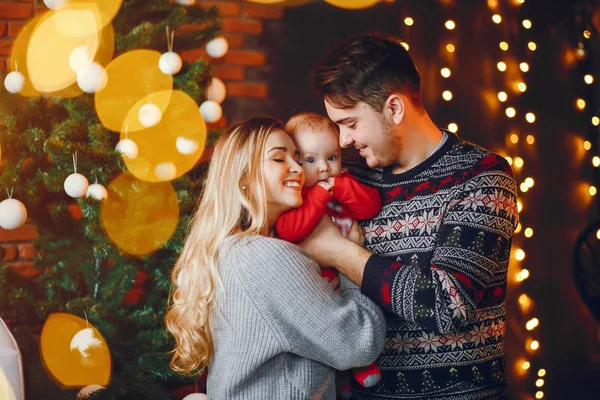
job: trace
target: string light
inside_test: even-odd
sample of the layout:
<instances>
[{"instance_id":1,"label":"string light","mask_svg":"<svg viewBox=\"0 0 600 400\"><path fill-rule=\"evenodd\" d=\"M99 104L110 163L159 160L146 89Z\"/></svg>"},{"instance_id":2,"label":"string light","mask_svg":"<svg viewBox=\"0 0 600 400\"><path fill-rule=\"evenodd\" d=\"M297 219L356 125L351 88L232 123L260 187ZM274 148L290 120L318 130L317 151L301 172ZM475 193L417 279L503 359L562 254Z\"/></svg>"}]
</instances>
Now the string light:
<instances>
[{"instance_id":1,"label":"string light","mask_svg":"<svg viewBox=\"0 0 600 400\"><path fill-rule=\"evenodd\" d=\"M579 110L583 110L585 108L586 104L585 100L578 98L576 102L576 105Z\"/></svg>"},{"instance_id":2,"label":"string light","mask_svg":"<svg viewBox=\"0 0 600 400\"><path fill-rule=\"evenodd\" d=\"M545 382L544 383L544 379L537 379L536 382L536 387L541 387L543 386Z\"/></svg>"},{"instance_id":3,"label":"string light","mask_svg":"<svg viewBox=\"0 0 600 400\"><path fill-rule=\"evenodd\" d=\"M498 93L498 98L500 102L504 102L506 101L508 97L506 92L502 91Z\"/></svg>"},{"instance_id":4,"label":"string light","mask_svg":"<svg viewBox=\"0 0 600 400\"><path fill-rule=\"evenodd\" d=\"M508 156L504 158L507 160L508 164L512 166L513 165L513 161L512 157Z\"/></svg>"},{"instance_id":5,"label":"string light","mask_svg":"<svg viewBox=\"0 0 600 400\"><path fill-rule=\"evenodd\" d=\"M526 29L530 29L532 26L532 24L530 20L526 19L522 21L523 27Z\"/></svg>"},{"instance_id":6,"label":"string light","mask_svg":"<svg viewBox=\"0 0 600 400\"><path fill-rule=\"evenodd\" d=\"M409 44L406 42L401 42L400 44L408 51L409 49Z\"/></svg>"},{"instance_id":7,"label":"string light","mask_svg":"<svg viewBox=\"0 0 600 400\"><path fill-rule=\"evenodd\" d=\"M510 137L510 141L514 144L518 143L519 139L518 135L513 133Z\"/></svg>"},{"instance_id":8,"label":"string light","mask_svg":"<svg viewBox=\"0 0 600 400\"><path fill-rule=\"evenodd\" d=\"M442 68L440 72L443 77L446 78L450 77L451 75L451 70L449 68L445 67L443 68Z\"/></svg>"},{"instance_id":9,"label":"string light","mask_svg":"<svg viewBox=\"0 0 600 400\"><path fill-rule=\"evenodd\" d=\"M530 363L529 361L525 361L521 364L521 368L524 370L528 370L529 369L531 364Z\"/></svg>"},{"instance_id":10,"label":"string light","mask_svg":"<svg viewBox=\"0 0 600 400\"><path fill-rule=\"evenodd\" d=\"M592 159L592 163L594 167L599 167L600 165L600 157L596 156L595 155Z\"/></svg>"},{"instance_id":11,"label":"string light","mask_svg":"<svg viewBox=\"0 0 600 400\"><path fill-rule=\"evenodd\" d=\"M526 255L524 251L525 250L519 249L516 250L515 254L515 258L519 261L525 260L524 259Z\"/></svg>"},{"instance_id":12,"label":"string light","mask_svg":"<svg viewBox=\"0 0 600 400\"><path fill-rule=\"evenodd\" d=\"M598 126L600 123L600 118L596 117L598 116L593 116L595 117L592 117L591 121L594 126Z\"/></svg>"},{"instance_id":13,"label":"string light","mask_svg":"<svg viewBox=\"0 0 600 400\"><path fill-rule=\"evenodd\" d=\"M533 318L527 322L526 325L526 329L530 331L534 329L538 326L539 326L539 321L537 318Z\"/></svg>"},{"instance_id":14,"label":"string light","mask_svg":"<svg viewBox=\"0 0 600 400\"><path fill-rule=\"evenodd\" d=\"M501 23L502 19L502 17L498 14L494 14L492 17L492 21L497 24Z\"/></svg>"},{"instance_id":15,"label":"string light","mask_svg":"<svg viewBox=\"0 0 600 400\"><path fill-rule=\"evenodd\" d=\"M587 74L584 76L584 80L586 84L592 84L594 80L593 76L591 74Z\"/></svg>"},{"instance_id":16,"label":"string light","mask_svg":"<svg viewBox=\"0 0 600 400\"><path fill-rule=\"evenodd\" d=\"M519 234L522 229L522 225L519 223L518 223L516 228L515 229L515 233ZM522 208L522 203L521 205L519 201L517 202L518 210L520 211Z\"/></svg>"},{"instance_id":17,"label":"string light","mask_svg":"<svg viewBox=\"0 0 600 400\"><path fill-rule=\"evenodd\" d=\"M506 51L509 49L509 46L507 42L504 41L499 43L499 46L501 50Z\"/></svg>"},{"instance_id":18,"label":"string light","mask_svg":"<svg viewBox=\"0 0 600 400\"><path fill-rule=\"evenodd\" d=\"M443 99L447 101L448 101L452 100L453 96L451 91L447 90L445 90L442 95Z\"/></svg>"},{"instance_id":19,"label":"string light","mask_svg":"<svg viewBox=\"0 0 600 400\"><path fill-rule=\"evenodd\" d=\"M533 340L530 344L529 346L531 350L538 350L540 346L539 342L537 340Z\"/></svg>"},{"instance_id":20,"label":"string light","mask_svg":"<svg viewBox=\"0 0 600 400\"><path fill-rule=\"evenodd\" d=\"M512 118L516 116L516 109L515 111L514 107L509 107L506 109L506 113L507 117Z\"/></svg>"},{"instance_id":21,"label":"string light","mask_svg":"<svg viewBox=\"0 0 600 400\"><path fill-rule=\"evenodd\" d=\"M529 190L529 186L525 183L524 182L520 184L520 190L525 193L526 192Z\"/></svg>"},{"instance_id":22,"label":"string light","mask_svg":"<svg viewBox=\"0 0 600 400\"><path fill-rule=\"evenodd\" d=\"M527 135L527 136L526 140L528 144L532 145L535 141L535 137L532 135Z\"/></svg>"},{"instance_id":23,"label":"string light","mask_svg":"<svg viewBox=\"0 0 600 400\"><path fill-rule=\"evenodd\" d=\"M584 38L589 39L591 36L591 32L587 29L583 31L583 34Z\"/></svg>"},{"instance_id":24,"label":"string light","mask_svg":"<svg viewBox=\"0 0 600 400\"><path fill-rule=\"evenodd\" d=\"M455 46L452 44L450 43L446 45L446 49L449 53L453 53L455 50Z\"/></svg>"},{"instance_id":25,"label":"string light","mask_svg":"<svg viewBox=\"0 0 600 400\"><path fill-rule=\"evenodd\" d=\"M453 30L456 26L456 25L453 20L449 20L445 22L445 25L446 29L451 30Z\"/></svg>"},{"instance_id":26,"label":"string light","mask_svg":"<svg viewBox=\"0 0 600 400\"><path fill-rule=\"evenodd\" d=\"M589 192L590 196L595 196L597 194L597 190L595 186L591 185L590 186L588 190L588 194Z\"/></svg>"},{"instance_id":27,"label":"string light","mask_svg":"<svg viewBox=\"0 0 600 400\"><path fill-rule=\"evenodd\" d=\"M448 130L454 133L456 133L458 130L458 125L455 123L453 122L448 124Z\"/></svg>"},{"instance_id":28,"label":"string light","mask_svg":"<svg viewBox=\"0 0 600 400\"><path fill-rule=\"evenodd\" d=\"M546 375L546 371L545 369L541 369L537 371L539 372L537 373L539 377L542 377Z\"/></svg>"},{"instance_id":29,"label":"string light","mask_svg":"<svg viewBox=\"0 0 600 400\"><path fill-rule=\"evenodd\" d=\"M525 92L527 89L527 85L523 82L519 82L517 85L518 90L521 92Z\"/></svg>"},{"instance_id":30,"label":"string light","mask_svg":"<svg viewBox=\"0 0 600 400\"><path fill-rule=\"evenodd\" d=\"M597 229L596 236L599 241L600 239L600 228L598 231Z\"/></svg>"},{"instance_id":31,"label":"string light","mask_svg":"<svg viewBox=\"0 0 600 400\"><path fill-rule=\"evenodd\" d=\"M531 304L531 299L525 294L521 294L518 300L520 305L526 307L530 306Z\"/></svg>"},{"instance_id":32,"label":"string light","mask_svg":"<svg viewBox=\"0 0 600 400\"><path fill-rule=\"evenodd\" d=\"M520 282L528 278L529 276L529 271L526 269L522 269L517 275L517 280Z\"/></svg>"},{"instance_id":33,"label":"string light","mask_svg":"<svg viewBox=\"0 0 600 400\"><path fill-rule=\"evenodd\" d=\"M528 46L529 50L534 51L536 50L537 46L535 42L531 41L529 43L528 41Z\"/></svg>"},{"instance_id":34,"label":"string light","mask_svg":"<svg viewBox=\"0 0 600 400\"><path fill-rule=\"evenodd\" d=\"M501 61L497 63L497 68L502 72L506 71L507 67L506 63L505 63L502 61Z\"/></svg>"},{"instance_id":35,"label":"string light","mask_svg":"<svg viewBox=\"0 0 600 400\"><path fill-rule=\"evenodd\" d=\"M535 122L536 118L534 113L530 112L528 112L525 117L527 122L531 123Z\"/></svg>"},{"instance_id":36,"label":"string light","mask_svg":"<svg viewBox=\"0 0 600 400\"><path fill-rule=\"evenodd\" d=\"M414 20L410 17L406 17L404 20L404 23L408 26L412 26L414 24Z\"/></svg>"},{"instance_id":37,"label":"string light","mask_svg":"<svg viewBox=\"0 0 600 400\"><path fill-rule=\"evenodd\" d=\"M528 72L529 68L529 65L525 62L521 62L520 65L519 65L522 72Z\"/></svg>"},{"instance_id":38,"label":"string light","mask_svg":"<svg viewBox=\"0 0 600 400\"><path fill-rule=\"evenodd\" d=\"M529 227L525 229L524 233L525 237L530 238L533 236L534 232L532 228Z\"/></svg>"},{"instance_id":39,"label":"string light","mask_svg":"<svg viewBox=\"0 0 600 400\"><path fill-rule=\"evenodd\" d=\"M583 146L584 150L588 151L590 150L592 146L590 141L587 140L583 142Z\"/></svg>"},{"instance_id":40,"label":"string light","mask_svg":"<svg viewBox=\"0 0 600 400\"><path fill-rule=\"evenodd\" d=\"M519 168L523 167L524 163L524 161L521 157L517 157L514 159L514 163L517 168Z\"/></svg>"},{"instance_id":41,"label":"string light","mask_svg":"<svg viewBox=\"0 0 600 400\"><path fill-rule=\"evenodd\" d=\"M537 391L535 395L536 399L542 399L544 397L544 393L541 391Z\"/></svg>"}]
</instances>

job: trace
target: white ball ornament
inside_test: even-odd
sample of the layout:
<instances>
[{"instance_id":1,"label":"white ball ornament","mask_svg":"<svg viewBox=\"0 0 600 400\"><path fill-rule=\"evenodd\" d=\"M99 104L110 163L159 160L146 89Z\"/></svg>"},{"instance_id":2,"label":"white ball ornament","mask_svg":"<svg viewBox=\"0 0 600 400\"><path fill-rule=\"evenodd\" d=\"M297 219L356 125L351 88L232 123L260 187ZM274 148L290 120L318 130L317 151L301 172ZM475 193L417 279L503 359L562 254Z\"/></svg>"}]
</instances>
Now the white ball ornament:
<instances>
[{"instance_id":1,"label":"white ball ornament","mask_svg":"<svg viewBox=\"0 0 600 400\"><path fill-rule=\"evenodd\" d=\"M106 389L105 387L100 385L95 384L91 384L82 388L78 393L76 397L77 400L84 400L90 396L93 393L97 391Z\"/></svg>"},{"instance_id":2,"label":"white ball ornament","mask_svg":"<svg viewBox=\"0 0 600 400\"><path fill-rule=\"evenodd\" d=\"M78 198L82 197L86 194L88 189L89 183L86 177L81 174L77 173L73 173L67 177L67 178L64 182L64 190L70 197L74 198Z\"/></svg>"},{"instance_id":3,"label":"white ball ornament","mask_svg":"<svg viewBox=\"0 0 600 400\"><path fill-rule=\"evenodd\" d=\"M217 102L210 100L206 100L201 104L200 108L200 112L207 123L212 123L216 122L221 119L222 115L222 110L221 106Z\"/></svg>"},{"instance_id":4,"label":"white ball ornament","mask_svg":"<svg viewBox=\"0 0 600 400\"><path fill-rule=\"evenodd\" d=\"M177 173L176 166L171 162L164 162L156 165L155 169L155 173L157 177L161 180L165 181L169 181L175 179Z\"/></svg>"},{"instance_id":5,"label":"white ball ornament","mask_svg":"<svg viewBox=\"0 0 600 400\"><path fill-rule=\"evenodd\" d=\"M27 211L25 206L20 201L15 199L10 198L0 202L0 227L9 230L15 229L21 227L25 222L27 218Z\"/></svg>"},{"instance_id":6,"label":"white ball ornament","mask_svg":"<svg viewBox=\"0 0 600 400\"><path fill-rule=\"evenodd\" d=\"M180 56L176 53L171 51L169 51L161 55L159 59L159 68L164 74L171 75L175 75L181 70L182 66L182 60Z\"/></svg>"},{"instance_id":7,"label":"white ball ornament","mask_svg":"<svg viewBox=\"0 0 600 400\"><path fill-rule=\"evenodd\" d=\"M116 150L120 152L124 156L130 159L134 159L137 157L139 150L136 144L133 140L127 138L119 141L116 146Z\"/></svg>"},{"instance_id":8,"label":"white ball ornament","mask_svg":"<svg viewBox=\"0 0 600 400\"><path fill-rule=\"evenodd\" d=\"M96 183L94 183L88 187L86 194L86 197L90 197L97 200L102 200L106 198L107 198L108 194L107 190L103 185Z\"/></svg>"},{"instance_id":9,"label":"white ball ornament","mask_svg":"<svg viewBox=\"0 0 600 400\"><path fill-rule=\"evenodd\" d=\"M72 71L77 74L83 70L91 64L93 60L91 58L89 52L88 47L84 45L75 48L71 53L69 57L69 65Z\"/></svg>"},{"instance_id":10,"label":"white ball ornament","mask_svg":"<svg viewBox=\"0 0 600 400\"><path fill-rule=\"evenodd\" d=\"M223 81L218 78L212 78L211 82L207 89L207 99L214 101L218 103L222 103L226 96L226 87Z\"/></svg>"},{"instance_id":11,"label":"white ball ornament","mask_svg":"<svg viewBox=\"0 0 600 400\"><path fill-rule=\"evenodd\" d=\"M99 63L93 62L86 67L81 70L77 74L77 84L84 92L89 93L93 93L103 90L107 83L107 74L104 68Z\"/></svg>"},{"instance_id":12,"label":"white ball ornament","mask_svg":"<svg viewBox=\"0 0 600 400\"><path fill-rule=\"evenodd\" d=\"M52 10L56 10L61 8L65 5L66 1L67 0L43 0L43 2L46 6L48 8Z\"/></svg>"},{"instance_id":13,"label":"white ball ornament","mask_svg":"<svg viewBox=\"0 0 600 400\"><path fill-rule=\"evenodd\" d=\"M22 73L17 71L13 71L6 75L4 81L4 85L8 92L15 94L21 92L23 89L25 81L25 77Z\"/></svg>"},{"instance_id":14,"label":"white ball ornament","mask_svg":"<svg viewBox=\"0 0 600 400\"><path fill-rule=\"evenodd\" d=\"M146 127L151 127L157 125L161 121L162 117L162 113L159 107L151 103L149 103L144 105L139 109L138 113L138 117L141 124Z\"/></svg>"},{"instance_id":15,"label":"white ball ornament","mask_svg":"<svg viewBox=\"0 0 600 400\"><path fill-rule=\"evenodd\" d=\"M180 153L184 155L188 155L193 153L196 152L199 146L199 143L193 140L182 137L178 137L176 140L176 147L179 153Z\"/></svg>"},{"instance_id":16,"label":"white ball ornament","mask_svg":"<svg viewBox=\"0 0 600 400\"><path fill-rule=\"evenodd\" d=\"M207 43L205 48L209 56L215 58L219 58L223 56L227 53L228 49L228 41L222 36L220 36L211 40Z\"/></svg>"},{"instance_id":17,"label":"white ball ornament","mask_svg":"<svg viewBox=\"0 0 600 400\"><path fill-rule=\"evenodd\" d=\"M181 5L186 6L193 5L195 2L195 0L175 0L175 3Z\"/></svg>"},{"instance_id":18,"label":"white ball ornament","mask_svg":"<svg viewBox=\"0 0 600 400\"><path fill-rule=\"evenodd\" d=\"M206 394L202 393L192 393L183 398L182 400L208 400L208 396Z\"/></svg>"}]
</instances>

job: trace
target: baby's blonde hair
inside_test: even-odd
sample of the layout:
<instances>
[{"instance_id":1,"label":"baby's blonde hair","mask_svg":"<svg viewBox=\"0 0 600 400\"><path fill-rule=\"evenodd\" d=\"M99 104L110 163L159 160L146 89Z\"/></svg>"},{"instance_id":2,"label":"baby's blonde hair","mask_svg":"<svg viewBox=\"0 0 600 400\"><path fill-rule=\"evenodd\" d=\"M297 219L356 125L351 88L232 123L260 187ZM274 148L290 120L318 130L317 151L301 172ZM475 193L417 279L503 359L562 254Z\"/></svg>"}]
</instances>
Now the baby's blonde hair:
<instances>
[{"instance_id":1,"label":"baby's blonde hair","mask_svg":"<svg viewBox=\"0 0 600 400\"><path fill-rule=\"evenodd\" d=\"M302 131L310 129L313 130L317 130L324 127L331 130L337 134L339 133L337 126L332 120L322 115L312 112L303 112L294 115L289 119L285 125L285 131L293 136Z\"/></svg>"}]
</instances>

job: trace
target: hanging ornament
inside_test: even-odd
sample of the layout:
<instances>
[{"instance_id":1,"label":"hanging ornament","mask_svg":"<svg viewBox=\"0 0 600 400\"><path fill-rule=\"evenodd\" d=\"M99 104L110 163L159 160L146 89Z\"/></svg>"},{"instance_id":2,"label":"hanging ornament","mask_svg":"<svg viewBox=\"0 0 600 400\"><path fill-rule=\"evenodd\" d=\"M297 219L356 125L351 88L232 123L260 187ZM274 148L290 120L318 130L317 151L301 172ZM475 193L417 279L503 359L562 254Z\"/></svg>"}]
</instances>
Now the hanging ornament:
<instances>
[{"instance_id":1,"label":"hanging ornament","mask_svg":"<svg viewBox=\"0 0 600 400\"><path fill-rule=\"evenodd\" d=\"M182 400L208 400L208 396L206 394L202 393L192 393L183 398Z\"/></svg>"},{"instance_id":2,"label":"hanging ornament","mask_svg":"<svg viewBox=\"0 0 600 400\"><path fill-rule=\"evenodd\" d=\"M168 181L173 180L177 176L177 172L176 167L172 162L164 162L156 165L155 169L155 173L158 178L163 181Z\"/></svg>"},{"instance_id":3,"label":"hanging ornament","mask_svg":"<svg viewBox=\"0 0 600 400\"><path fill-rule=\"evenodd\" d=\"M120 140L116 146L116 150L126 157L130 159L135 159L137 156L139 151L137 146L135 142L128 138L128 125L126 125L125 130L125 139Z\"/></svg>"},{"instance_id":4,"label":"hanging ornament","mask_svg":"<svg viewBox=\"0 0 600 400\"><path fill-rule=\"evenodd\" d=\"M98 183L96 179L96 182L88 187L86 194L86 197L90 197L95 199L97 200L101 200L105 199L108 195L107 190L103 185L99 184Z\"/></svg>"},{"instance_id":5,"label":"hanging ornament","mask_svg":"<svg viewBox=\"0 0 600 400\"><path fill-rule=\"evenodd\" d=\"M175 0L175 3L181 5L186 6L193 5L195 2L195 0Z\"/></svg>"},{"instance_id":6,"label":"hanging ornament","mask_svg":"<svg viewBox=\"0 0 600 400\"><path fill-rule=\"evenodd\" d=\"M164 74L171 75L177 74L181 70L182 64L182 59L177 53L173 52L174 38L174 31L169 32L169 27L167 26L166 28L168 52L164 53L159 59L159 68Z\"/></svg>"},{"instance_id":7,"label":"hanging ornament","mask_svg":"<svg viewBox=\"0 0 600 400\"><path fill-rule=\"evenodd\" d=\"M90 56L88 48L86 45L82 45L75 48L71 53L69 57L69 65L72 71L76 74L88 67L93 61Z\"/></svg>"},{"instance_id":8,"label":"hanging ornament","mask_svg":"<svg viewBox=\"0 0 600 400\"><path fill-rule=\"evenodd\" d=\"M27 218L27 211L23 203L18 200L12 198L12 194L13 190L11 189L10 194L7 189L8 198L1 202L0 203L0 227L9 230L15 229L21 227L25 222Z\"/></svg>"},{"instance_id":9,"label":"hanging ornament","mask_svg":"<svg viewBox=\"0 0 600 400\"><path fill-rule=\"evenodd\" d=\"M180 154L187 155L194 153L198 149L199 145L199 143L193 140L187 139L183 137L178 137L176 140L176 147Z\"/></svg>"},{"instance_id":10,"label":"hanging ornament","mask_svg":"<svg viewBox=\"0 0 600 400\"><path fill-rule=\"evenodd\" d=\"M200 108L200 112L207 123L213 123L218 121L222 116L222 109L220 105L216 102L211 100L206 100L201 104Z\"/></svg>"},{"instance_id":11,"label":"hanging ornament","mask_svg":"<svg viewBox=\"0 0 600 400\"><path fill-rule=\"evenodd\" d=\"M67 0L43 0L43 2L46 6L48 8L52 10L56 10L61 8L65 5L66 1Z\"/></svg>"},{"instance_id":12,"label":"hanging ornament","mask_svg":"<svg viewBox=\"0 0 600 400\"><path fill-rule=\"evenodd\" d=\"M218 103L222 103L226 96L226 87L223 81L218 78L213 77L210 84L207 89L206 96L208 100L214 101Z\"/></svg>"},{"instance_id":13,"label":"hanging ornament","mask_svg":"<svg viewBox=\"0 0 600 400\"><path fill-rule=\"evenodd\" d=\"M93 93L103 90L107 83L107 74L103 66L95 62L91 62L88 66L81 70L77 74L77 84L84 92L89 93Z\"/></svg>"},{"instance_id":14,"label":"hanging ornament","mask_svg":"<svg viewBox=\"0 0 600 400\"><path fill-rule=\"evenodd\" d=\"M151 127L157 125L161 121L162 117L162 113L159 107L152 103L149 103L144 105L139 109L138 113L138 117L141 124L146 127Z\"/></svg>"},{"instance_id":15,"label":"hanging ornament","mask_svg":"<svg viewBox=\"0 0 600 400\"><path fill-rule=\"evenodd\" d=\"M227 53L228 49L228 41L222 36L220 36L211 40L206 44L205 48L209 56L215 58L219 58L223 56Z\"/></svg>"},{"instance_id":16,"label":"hanging ornament","mask_svg":"<svg viewBox=\"0 0 600 400\"><path fill-rule=\"evenodd\" d=\"M25 82L25 78L23 74L18 71L18 64L15 64L15 70L6 75L4 81L4 85L8 92L15 94L20 92L23 90Z\"/></svg>"},{"instance_id":17,"label":"hanging ornament","mask_svg":"<svg viewBox=\"0 0 600 400\"><path fill-rule=\"evenodd\" d=\"M78 393L76 397L77 400L84 400L88 398L92 393L102 390L106 389L104 386L95 384L91 384L82 388Z\"/></svg>"},{"instance_id":18,"label":"hanging ornament","mask_svg":"<svg viewBox=\"0 0 600 400\"><path fill-rule=\"evenodd\" d=\"M74 198L78 198L82 197L86 194L89 184L87 178L81 174L77 173L77 152L75 152L73 156L74 168L75 172L67 177L64 182L64 190L70 197Z\"/></svg>"}]
</instances>

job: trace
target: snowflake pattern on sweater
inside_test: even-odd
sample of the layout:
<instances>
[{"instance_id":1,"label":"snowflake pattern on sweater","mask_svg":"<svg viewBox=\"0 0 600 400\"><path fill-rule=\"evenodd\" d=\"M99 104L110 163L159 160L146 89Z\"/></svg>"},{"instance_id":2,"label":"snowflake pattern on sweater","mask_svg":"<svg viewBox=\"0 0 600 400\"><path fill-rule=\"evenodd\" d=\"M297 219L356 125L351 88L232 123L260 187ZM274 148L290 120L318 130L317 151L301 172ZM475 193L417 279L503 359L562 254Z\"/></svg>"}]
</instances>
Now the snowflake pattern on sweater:
<instances>
[{"instance_id":1,"label":"snowflake pattern on sweater","mask_svg":"<svg viewBox=\"0 0 600 400\"><path fill-rule=\"evenodd\" d=\"M382 371L382 380L372 388L353 387L353 399L494 399L499 397L506 386L504 344L507 273L513 232L517 224L516 185L511 168L504 158L446 132L448 138L441 148L420 165L402 174L391 174L391 168L369 169L361 158L345 163L349 170L360 182L379 189L383 202L382 210L376 217L362 223L365 234L365 247L373 253L365 268L361 291L386 310L387 336L384 351L376 363Z\"/></svg>"}]
</instances>

